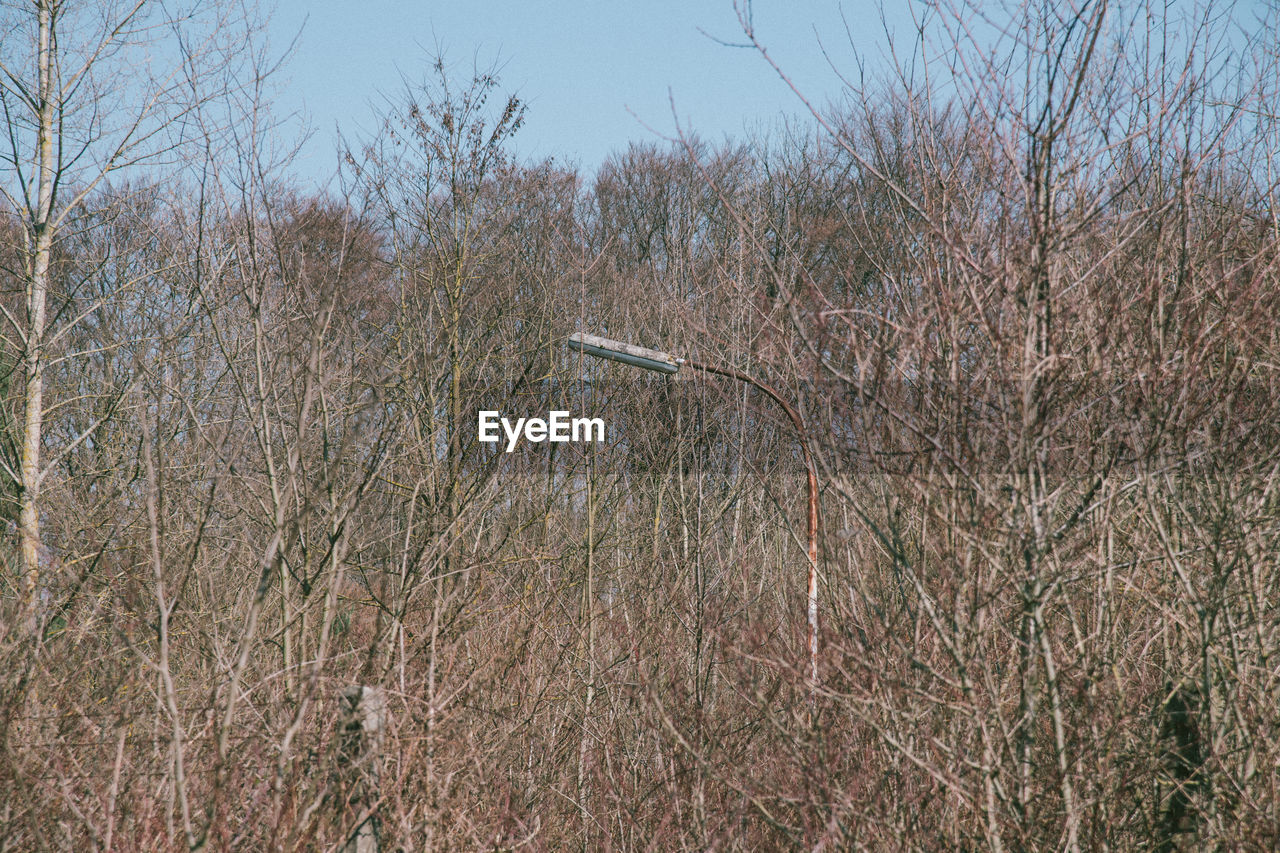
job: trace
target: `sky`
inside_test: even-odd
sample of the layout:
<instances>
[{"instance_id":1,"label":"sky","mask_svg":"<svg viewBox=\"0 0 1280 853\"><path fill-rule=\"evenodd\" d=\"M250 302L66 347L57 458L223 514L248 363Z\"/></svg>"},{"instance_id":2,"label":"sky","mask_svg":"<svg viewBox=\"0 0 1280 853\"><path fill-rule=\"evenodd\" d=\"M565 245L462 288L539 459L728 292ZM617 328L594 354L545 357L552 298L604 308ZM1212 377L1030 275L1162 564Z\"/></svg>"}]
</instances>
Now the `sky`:
<instances>
[{"instance_id":1,"label":"sky","mask_svg":"<svg viewBox=\"0 0 1280 853\"><path fill-rule=\"evenodd\" d=\"M516 156L532 161L551 157L591 173L613 152L624 150L630 141L660 142L676 133L677 123L713 143L778 125L784 116L804 116L804 105L757 52L718 43L744 41L733 0L369 0L357 3L328 0L278 0L268 32L273 51L295 46L283 69L276 109L313 127L313 135L294 161L294 171L302 180L321 185L335 169L338 132L352 139L368 138L389 96L404 91L404 80L422 82L436 53L442 52L453 79L464 85L475 70L497 70L503 92L515 92L527 105L526 123L513 142ZM908 44L914 30L906 0L886 4L895 10L884 20L874 0L754 0L751 14L757 37L810 100L821 106L840 96L840 75L856 75L860 58L871 71L885 67L886 29Z\"/></svg>"}]
</instances>

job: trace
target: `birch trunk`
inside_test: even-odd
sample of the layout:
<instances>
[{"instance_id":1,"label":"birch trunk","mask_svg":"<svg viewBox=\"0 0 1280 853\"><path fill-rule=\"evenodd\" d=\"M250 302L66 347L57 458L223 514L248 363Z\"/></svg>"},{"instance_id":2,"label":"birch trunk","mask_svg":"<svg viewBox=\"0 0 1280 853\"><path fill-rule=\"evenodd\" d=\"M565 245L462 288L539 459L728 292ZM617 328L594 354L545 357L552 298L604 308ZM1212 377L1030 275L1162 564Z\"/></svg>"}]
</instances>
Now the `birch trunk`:
<instances>
[{"instance_id":1,"label":"birch trunk","mask_svg":"<svg viewBox=\"0 0 1280 853\"><path fill-rule=\"evenodd\" d=\"M43 340L53 238L53 216L55 172L53 146L55 91L52 48L54 21L54 0L39 0L37 5L38 23L38 42L37 207L32 229L32 250L27 291L27 328L23 351L25 383L19 514L24 590L23 601L32 622L36 620L39 576L40 530L40 456L43 421Z\"/></svg>"}]
</instances>

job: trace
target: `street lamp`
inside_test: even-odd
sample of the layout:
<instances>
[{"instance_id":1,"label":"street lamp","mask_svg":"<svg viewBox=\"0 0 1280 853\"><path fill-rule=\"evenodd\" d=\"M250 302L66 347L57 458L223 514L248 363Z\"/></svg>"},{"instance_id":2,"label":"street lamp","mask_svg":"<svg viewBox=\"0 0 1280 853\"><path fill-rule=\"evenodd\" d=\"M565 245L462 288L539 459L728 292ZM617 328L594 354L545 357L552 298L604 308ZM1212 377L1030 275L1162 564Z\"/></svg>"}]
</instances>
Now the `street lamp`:
<instances>
[{"instance_id":1,"label":"street lamp","mask_svg":"<svg viewBox=\"0 0 1280 853\"><path fill-rule=\"evenodd\" d=\"M703 372L729 377L752 385L772 399L785 411L795 430L807 471L808 503L808 591L807 610L809 633L808 639L811 689L816 687L818 680L817 657L818 640L817 605L818 529L819 514L818 483L815 465L809 448L807 428L797 410L769 385L749 375L730 368L710 365L691 359L677 358L667 353L579 332L571 335L568 340L569 347L585 354L612 360L670 375L677 373L682 366Z\"/></svg>"}]
</instances>

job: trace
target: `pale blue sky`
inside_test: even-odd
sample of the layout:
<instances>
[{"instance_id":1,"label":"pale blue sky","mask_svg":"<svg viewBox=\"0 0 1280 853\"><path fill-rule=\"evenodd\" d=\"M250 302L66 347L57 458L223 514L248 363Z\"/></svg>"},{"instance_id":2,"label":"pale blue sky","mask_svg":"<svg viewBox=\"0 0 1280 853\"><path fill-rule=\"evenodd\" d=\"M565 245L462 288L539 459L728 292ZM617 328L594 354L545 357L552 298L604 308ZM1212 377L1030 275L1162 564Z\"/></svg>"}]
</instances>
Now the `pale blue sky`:
<instances>
[{"instance_id":1,"label":"pale blue sky","mask_svg":"<svg viewBox=\"0 0 1280 853\"><path fill-rule=\"evenodd\" d=\"M607 156L633 140L656 140L675 131L671 101L681 122L715 143L802 112L803 106L756 52L722 46L698 30L727 41L743 41L732 0L416 0L367 0L363 2L279 0L270 30L273 49L280 50L300 31L295 53L285 68L277 108L284 113L302 112L317 132L295 163L296 174L314 182L334 171L335 125L350 137L369 133L375 108L384 104L378 93L402 90L401 75L420 80L438 46L463 84L477 64L483 71L497 63L504 91L514 90L528 105L527 120L514 145L521 158L555 157L593 171ZM839 95L840 82L822 48L841 73L855 74L859 54L871 69L884 68L886 37L875 0L754 0L753 11L756 34L805 91L820 105ZM890 29L908 45L914 32L906 1L891 2Z\"/></svg>"}]
</instances>

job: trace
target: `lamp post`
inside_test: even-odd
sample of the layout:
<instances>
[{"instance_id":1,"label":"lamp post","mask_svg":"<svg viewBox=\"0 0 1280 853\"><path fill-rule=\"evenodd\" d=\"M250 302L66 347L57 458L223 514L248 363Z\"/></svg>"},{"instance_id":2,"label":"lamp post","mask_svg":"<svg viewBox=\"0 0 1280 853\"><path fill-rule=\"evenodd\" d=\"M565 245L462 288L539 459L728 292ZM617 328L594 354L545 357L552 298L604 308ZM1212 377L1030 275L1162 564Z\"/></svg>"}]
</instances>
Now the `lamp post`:
<instances>
[{"instance_id":1,"label":"lamp post","mask_svg":"<svg viewBox=\"0 0 1280 853\"><path fill-rule=\"evenodd\" d=\"M809 448L807 428L798 411L767 383L734 369L706 364L692 359L677 358L667 353L579 332L569 336L568 343L570 348L583 353L670 375L676 373L683 367L735 379L754 386L774 401L785 411L795 430L807 471L808 509L808 540L807 544L808 572L807 592L808 642L811 690L818 684L817 651L818 646L817 587L819 499L816 468Z\"/></svg>"}]
</instances>

